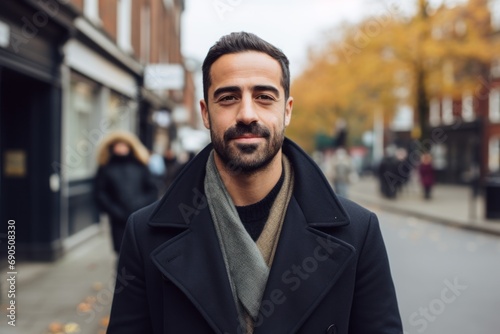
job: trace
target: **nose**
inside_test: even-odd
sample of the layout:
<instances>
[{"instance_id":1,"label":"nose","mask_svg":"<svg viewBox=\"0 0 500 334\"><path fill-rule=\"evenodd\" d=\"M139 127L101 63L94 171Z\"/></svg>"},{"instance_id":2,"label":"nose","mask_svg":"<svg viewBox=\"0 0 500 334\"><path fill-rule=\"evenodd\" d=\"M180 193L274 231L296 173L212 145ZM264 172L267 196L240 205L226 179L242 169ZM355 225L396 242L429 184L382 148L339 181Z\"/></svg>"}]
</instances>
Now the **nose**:
<instances>
[{"instance_id":1,"label":"nose","mask_svg":"<svg viewBox=\"0 0 500 334\"><path fill-rule=\"evenodd\" d=\"M236 118L237 123L250 124L258 121L258 116L256 111L256 107L251 96L245 96L245 94L242 98L240 105L239 103L238 112Z\"/></svg>"}]
</instances>

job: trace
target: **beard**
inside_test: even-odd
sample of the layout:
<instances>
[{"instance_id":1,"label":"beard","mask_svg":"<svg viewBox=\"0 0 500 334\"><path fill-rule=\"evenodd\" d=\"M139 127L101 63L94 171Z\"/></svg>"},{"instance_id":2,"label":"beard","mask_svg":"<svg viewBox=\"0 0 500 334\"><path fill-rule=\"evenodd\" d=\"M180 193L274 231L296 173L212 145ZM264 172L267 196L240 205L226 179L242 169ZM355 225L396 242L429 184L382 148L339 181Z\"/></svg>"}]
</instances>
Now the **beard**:
<instances>
[{"instance_id":1,"label":"beard","mask_svg":"<svg viewBox=\"0 0 500 334\"><path fill-rule=\"evenodd\" d=\"M213 146L215 151L225 165L226 169L234 173L252 174L267 167L278 153L282 146L284 139L284 128L272 134L270 130L266 127L257 123L245 124L239 123L225 131L223 137L217 135L211 128L210 133ZM264 139L266 143L250 144L235 143L231 140L245 135L251 135L258 136Z\"/></svg>"}]
</instances>

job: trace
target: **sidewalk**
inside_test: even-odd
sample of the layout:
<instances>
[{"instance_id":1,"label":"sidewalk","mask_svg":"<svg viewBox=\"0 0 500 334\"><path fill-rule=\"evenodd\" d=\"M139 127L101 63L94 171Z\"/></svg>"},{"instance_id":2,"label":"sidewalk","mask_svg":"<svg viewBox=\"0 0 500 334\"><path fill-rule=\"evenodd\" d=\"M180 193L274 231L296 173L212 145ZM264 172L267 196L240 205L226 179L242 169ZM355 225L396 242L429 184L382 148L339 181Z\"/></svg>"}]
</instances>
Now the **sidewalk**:
<instances>
[{"instance_id":1,"label":"sidewalk","mask_svg":"<svg viewBox=\"0 0 500 334\"><path fill-rule=\"evenodd\" d=\"M424 200L422 196L422 192L418 184L412 183L397 196L394 200L383 198L380 194L378 180L371 176L366 176L361 178L355 183L350 186L349 191L350 199L363 205L379 208L385 210L429 220L429 221L491 234L500 235L500 220L486 220L484 212L485 211L483 197L477 197L474 201L471 196L471 189L465 186L447 185L438 184L434 187L431 200Z\"/></svg>"},{"instance_id":2,"label":"sidewalk","mask_svg":"<svg viewBox=\"0 0 500 334\"><path fill-rule=\"evenodd\" d=\"M105 334L112 299L115 276L115 256L112 250L109 233L106 226L102 226L99 233L76 247L59 260L52 263L22 262L16 265L17 274L16 279L16 295L15 299L16 317L15 327L8 325L7 308L10 300L7 296L6 271L2 270L2 276L0 302L0 334L67 334L71 333L86 334Z\"/></svg>"}]
</instances>

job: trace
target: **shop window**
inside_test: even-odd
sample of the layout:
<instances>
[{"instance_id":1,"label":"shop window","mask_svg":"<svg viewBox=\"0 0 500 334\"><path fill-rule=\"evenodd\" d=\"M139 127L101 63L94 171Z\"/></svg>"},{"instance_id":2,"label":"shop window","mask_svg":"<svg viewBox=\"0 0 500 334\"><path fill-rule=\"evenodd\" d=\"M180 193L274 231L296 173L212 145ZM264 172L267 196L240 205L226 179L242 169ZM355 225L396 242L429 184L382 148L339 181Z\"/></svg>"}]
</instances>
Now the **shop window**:
<instances>
[{"instance_id":1,"label":"shop window","mask_svg":"<svg viewBox=\"0 0 500 334\"><path fill-rule=\"evenodd\" d=\"M489 172L492 173L500 172L500 136L496 137L490 138L489 147L488 162Z\"/></svg>"},{"instance_id":2,"label":"shop window","mask_svg":"<svg viewBox=\"0 0 500 334\"><path fill-rule=\"evenodd\" d=\"M64 150L64 164L68 178L71 180L80 179L92 176L94 172L95 162L95 155L97 144L93 139L93 134L96 128L95 120L98 103L98 86L90 82L80 80L75 78L71 81L70 100L70 107L67 113L67 119L65 136L66 140Z\"/></svg>"},{"instance_id":3,"label":"shop window","mask_svg":"<svg viewBox=\"0 0 500 334\"><path fill-rule=\"evenodd\" d=\"M124 130L134 132L134 117L135 113L133 111L134 107L133 104L135 103L128 98L113 91L109 91L109 96L107 100L106 116L108 120L109 128L111 130Z\"/></svg>"},{"instance_id":4,"label":"shop window","mask_svg":"<svg viewBox=\"0 0 500 334\"><path fill-rule=\"evenodd\" d=\"M489 118L491 122L500 122L500 89L496 88L498 89L493 89L490 91L489 102Z\"/></svg>"}]
</instances>

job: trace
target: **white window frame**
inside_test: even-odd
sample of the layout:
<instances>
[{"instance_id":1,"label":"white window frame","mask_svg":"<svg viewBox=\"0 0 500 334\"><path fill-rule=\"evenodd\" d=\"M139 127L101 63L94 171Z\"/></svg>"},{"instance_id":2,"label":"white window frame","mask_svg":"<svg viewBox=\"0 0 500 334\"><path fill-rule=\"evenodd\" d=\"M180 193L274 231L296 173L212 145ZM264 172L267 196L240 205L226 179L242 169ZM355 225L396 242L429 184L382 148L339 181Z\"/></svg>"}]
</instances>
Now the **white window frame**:
<instances>
[{"instance_id":1,"label":"white window frame","mask_svg":"<svg viewBox=\"0 0 500 334\"><path fill-rule=\"evenodd\" d=\"M492 60L491 69L491 74L492 78L500 78L500 58L496 58Z\"/></svg>"},{"instance_id":2,"label":"white window frame","mask_svg":"<svg viewBox=\"0 0 500 334\"><path fill-rule=\"evenodd\" d=\"M150 60L151 36L151 11L149 5L145 5L141 8L140 19L140 33L141 31L140 39L141 47L140 53L140 57L141 61L147 64Z\"/></svg>"},{"instance_id":3,"label":"white window frame","mask_svg":"<svg viewBox=\"0 0 500 334\"><path fill-rule=\"evenodd\" d=\"M430 101L429 114L429 124L432 126L438 126L441 122L440 107L440 103L439 99L435 98Z\"/></svg>"},{"instance_id":4,"label":"white window frame","mask_svg":"<svg viewBox=\"0 0 500 334\"><path fill-rule=\"evenodd\" d=\"M172 0L163 0L164 7L169 10L173 8L174 4L174 1Z\"/></svg>"},{"instance_id":5,"label":"white window frame","mask_svg":"<svg viewBox=\"0 0 500 334\"><path fill-rule=\"evenodd\" d=\"M494 88L490 90L489 101L489 118L490 122L495 123L499 123L500 121L500 88Z\"/></svg>"},{"instance_id":6,"label":"white window frame","mask_svg":"<svg viewBox=\"0 0 500 334\"><path fill-rule=\"evenodd\" d=\"M488 3L489 8L491 16L491 24L494 31L500 30L500 0L490 0Z\"/></svg>"},{"instance_id":7,"label":"white window frame","mask_svg":"<svg viewBox=\"0 0 500 334\"><path fill-rule=\"evenodd\" d=\"M500 137L497 136L495 137L490 138L489 142L488 161L488 168L490 173L494 173L500 171Z\"/></svg>"},{"instance_id":8,"label":"white window frame","mask_svg":"<svg viewBox=\"0 0 500 334\"><path fill-rule=\"evenodd\" d=\"M462 119L469 122L474 120L475 118L474 105L474 99L473 95L469 92L465 92L462 97Z\"/></svg>"},{"instance_id":9,"label":"white window frame","mask_svg":"<svg viewBox=\"0 0 500 334\"><path fill-rule=\"evenodd\" d=\"M452 124L454 120L453 109L453 99L448 96L443 98L442 103L442 119L443 123L447 125Z\"/></svg>"},{"instance_id":10,"label":"white window frame","mask_svg":"<svg viewBox=\"0 0 500 334\"><path fill-rule=\"evenodd\" d=\"M83 7L83 11L85 16L95 23L100 24L101 24L101 22L99 14L99 0L84 0Z\"/></svg>"},{"instance_id":11,"label":"white window frame","mask_svg":"<svg viewBox=\"0 0 500 334\"><path fill-rule=\"evenodd\" d=\"M132 4L131 0L118 0L117 5L117 43L119 47L123 50L128 53L133 53L133 48L131 42L132 15Z\"/></svg>"}]
</instances>

